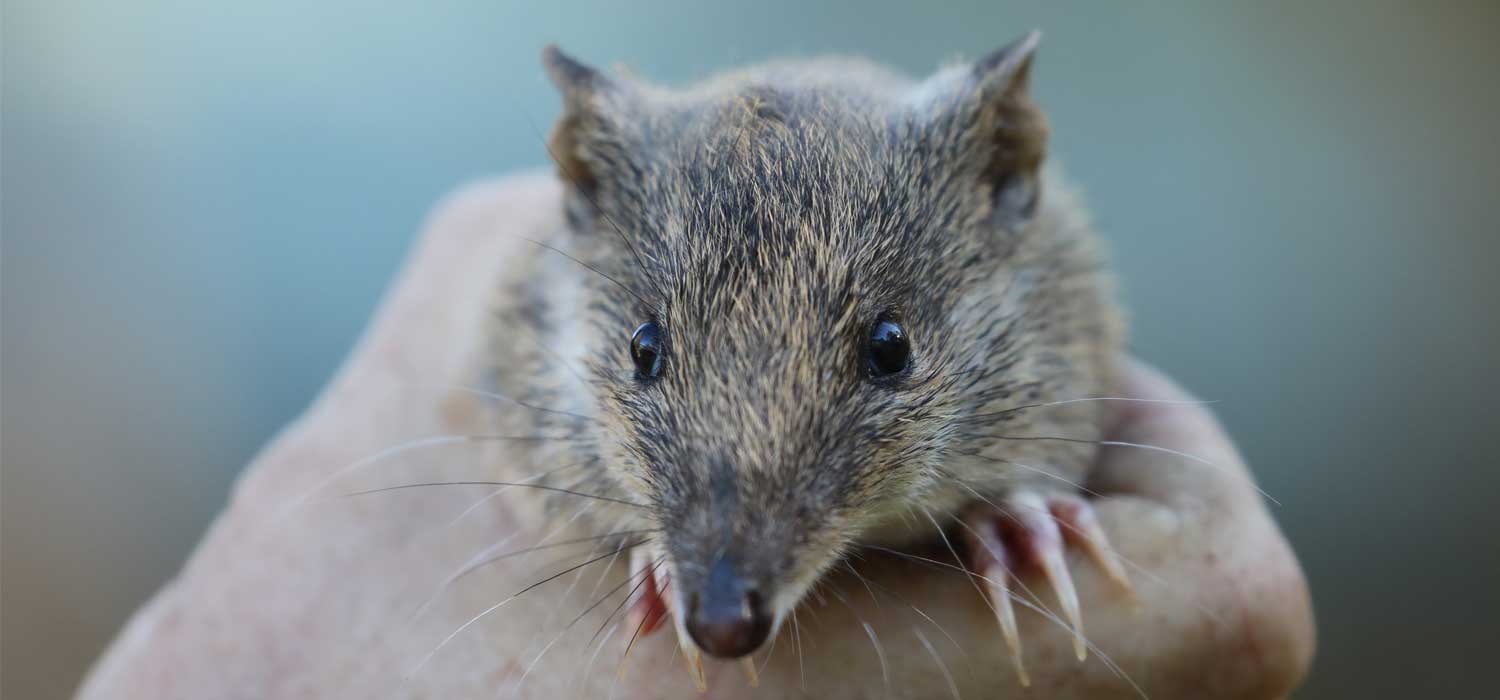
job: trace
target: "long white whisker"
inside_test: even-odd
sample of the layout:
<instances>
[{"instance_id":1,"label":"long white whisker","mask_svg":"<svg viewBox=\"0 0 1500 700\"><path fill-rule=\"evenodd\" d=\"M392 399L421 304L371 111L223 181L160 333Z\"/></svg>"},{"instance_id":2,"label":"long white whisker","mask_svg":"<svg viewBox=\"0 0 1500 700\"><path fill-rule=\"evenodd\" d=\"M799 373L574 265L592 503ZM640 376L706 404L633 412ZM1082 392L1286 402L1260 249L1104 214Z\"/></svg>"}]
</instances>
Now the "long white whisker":
<instances>
[{"instance_id":1,"label":"long white whisker","mask_svg":"<svg viewBox=\"0 0 1500 700\"><path fill-rule=\"evenodd\" d=\"M1112 658L1101 650L1098 646L1081 634L1072 626L1058 616L1038 605L1019 596L1011 595L1013 601L1036 612L1077 638L1082 639L1087 648L1091 651L1110 669L1112 673L1126 682L1144 700L1151 700L1145 692Z\"/></svg>"},{"instance_id":2,"label":"long white whisker","mask_svg":"<svg viewBox=\"0 0 1500 700\"><path fill-rule=\"evenodd\" d=\"M1018 603L1036 612L1082 641L1111 671L1124 680L1145 700L1149 700L1149 696L1106 654L1093 643L1056 615L1044 607L1013 593L1007 595L1013 602ZM956 571L965 574L972 580L979 580L998 584L984 575L973 572L965 568L937 560L876 545L862 545L866 548L888 553L898 557Z\"/></svg>"},{"instance_id":3,"label":"long white whisker","mask_svg":"<svg viewBox=\"0 0 1500 700\"><path fill-rule=\"evenodd\" d=\"M796 608L792 609L793 633L796 652L798 660L798 664L800 683L800 688L806 691L804 657L800 632L800 624Z\"/></svg>"},{"instance_id":4,"label":"long white whisker","mask_svg":"<svg viewBox=\"0 0 1500 700\"><path fill-rule=\"evenodd\" d=\"M906 605L919 616L924 619L948 639L961 654L968 655L960 643L940 624L923 610L890 589L878 583L870 582L875 588L901 603Z\"/></svg>"},{"instance_id":5,"label":"long white whisker","mask_svg":"<svg viewBox=\"0 0 1500 700\"><path fill-rule=\"evenodd\" d=\"M889 672L884 651L872 626L867 622L861 622L862 626L870 639L875 649L879 662L886 694L888 696L890 692L890 685Z\"/></svg>"},{"instance_id":6,"label":"long white whisker","mask_svg":"<svg viewBox=\"0 0 1500 700\"><path fill-rule=\"evenodd\" d=\"M584 672L578 679L578 685L580 685L592 674L592 670L597 661L597 657L609 640L619 628L621 623L616 622L611 625L591 655Z\"/></svg>"},{"instance_id":7,"label":"long white whisker","mask_svg":"<svg viewBox=\"0 0 1500 700\"><path fill-rule=\"evenodd\" d=\"M1147 399L1127 397L1105 396L1107 397L1085 397L1021 405L982 413L967 415L953 415L947 417L967 422L1003 416L1030 409L1099 401L1108 402L1121 402L1155 404L1172 405L1209 405L1217 402L1210 400L1193 400Z\"/></svg>"},{"instance_id":8,"label":"long white whisker","mask_svg":"<svg viewBox=\"0 0 1500 700\"><path fill-rule=\"evenodd\" d=\"M912 631L937 665L947 684L954 700L961 700L960 694L956 683L949 670L932 644L922 633L918 627L913 626Z\"/></svg>"},{"instance_id":9,"label":"long white whisker","mask_svg":"<svg viewBox=\"0 0 1500 700\"><path fill-rule=\"evenodd\" d=\"M435 383L416 383L414 386L460 392L479 397L510 402L518 406L539 412L564 416L596 423L598 422L594 417L569 411L535 405L498 392L457 384Z\"/></svg>"},{"instance_id":10,"label":"long white whisker","mask_svg":"<svg viewBox=\"0 0 1500 700\"><path fill-rule=\"evenodd\" d=\"M1194 599L1190 592L1182 592L1165 579L1122 554L1117 550L1113 550L1116 557L1123 563L1167 590L1186 595L1190 603L1221 627L1227 624L1221 615ZM1064 519L1058 517L1049 510L1028 506L1024 504L1013 504L1041 514L1054 520L1057 524L1081 537L1088 538L1089 535L1076 526Z\"/></svg>"},{"instance_id":11,"label":"long white whisker","mask_svg":"<svg viewBox=\"0 0 1500 700\"><path fill-rule=\"evenodd\" d=\"M1262 489L1248 476L1238 475L1218 464L1198 455L1157 445L1114 440L1094 440L1056 436L1024 436L982 435L981 438L1014 441L1055 441L1105 446L1128 447L1159 452L1179 457L1219 470L1232 477L1239 478L1265 498L1279 507L1281 502Z\"/></svg>"},{"instance_id":12,"label":"long white whisker","mask_svg":"<svg viewBox=\"0 0 1500 700\"><path fill-rule=\"evenodd\" d=\"M288 511L302 505L320 490L342 476L395 455L425 447L461 443L473 441L470 435L442 435L418 439L390 447L353 462L335 471L316 483L301 497L296 499L277 514L277 520Z\"/></svg>"},{"instance_id":13,"label":"long white whisker","mask_svg":"<svg viewBox=\"0 0 1500 700\"><path fill-rule=\"evenodd\" d=\"M874 605L879 609L880 605L873 589L869 581L859 573L852 563L845 559L843 562L844 566L862 583L867 590Z\"/></svg>"},{"instance_id":14,"label":"long white whisker","mask_svg":"<svg viewBox=\"0 0 1500 700\"><path fill-rule=\"evenodd\" d=\"M425 655L406 675L403 680L403 685L416 675L436 654L466 629L495 611L515 600L525 593L577 569L602 560L609 556L613 556L612 552L559 572L527 586L506 598L485 609L461 625L447 636L436 646ZM642 541L625 547L632 547L642 543Z\"/></svg>"},{"instance_id":15,"label":"long white whisker","mask_svg":"<svg viewBox=\"0 0 1500 700\"><path fill-rule=\"evenodd\" d=\"M1160 446L1154 445L1114 440L1100 440L1098 445L1130 447L1166 453L1196 462L1219 470L1231 476L1238 476L1229 470L1203 457L1189 453ZM1280 501L1262 489L1248 477L1240 477L1260 494L1278 507L1282 505Z\"/></svg>"},{"instance_id":16,"label":"long white whisker","mask_svg":"<svg viewBox=\"0 0 1500 700\"><path fill-rule=\"evenodd\" d=\"M341 467L318 481L299 497L295 498L273 516L273 521L279 521L291 511L304 505L321 490L339 478L397 455L423 448L455 444L513 440L520 441L581 440L575 436L548 436L544 435L522 436L498 435L438 435L425 438L419 438L387 448Z\"/></svg>"},{"instance_id":17,"label":"long white whisker","mask_svg":"<svg viewBox=\"0 0 1500 700\"><path fill-rule=\"evenodd\" d=\"M996 463L1001 463L1009 465L1058 481L1087 494L1091 495L1097 498L1102 498L1103 496L1078 483L1056 474L1047 471L1041 468L1001 458L994 457L975 452L954 452L961 455ZM952 478L958 478L949 472L944 472Z\"/></svg>"},{"instance_id":18,"label":"long white whisker","mask_svg":"<svg viewBox=\"0 0 1500 700\"><path fill-rule=\"evenodd\" d=\"M1044 407L1096 401L1114 401L1172 405L1210 405L1218 402L1214 400L1183 400L1161 399L1147 399L1127 397L1110 397L1090 397L1062 400L1036 404L1029 407Z\"/></svg>"},{"instance_id":19,"label":"long white whisker","mask_svg":"<svg viewBox=\"0 0 1500 700\"><path fill-rule=\"evenodd\" d=\"M505 485L496 489L467 507L454 518L444 525L444 529L451 528L472 512L494 498L515 487L511 485ZM516 483L519 484L530 484L549 476L567 470L576 468L590 464L594 460L586 460L581 462L567 465L535 474Z\"/></svg>"}]
</instances>

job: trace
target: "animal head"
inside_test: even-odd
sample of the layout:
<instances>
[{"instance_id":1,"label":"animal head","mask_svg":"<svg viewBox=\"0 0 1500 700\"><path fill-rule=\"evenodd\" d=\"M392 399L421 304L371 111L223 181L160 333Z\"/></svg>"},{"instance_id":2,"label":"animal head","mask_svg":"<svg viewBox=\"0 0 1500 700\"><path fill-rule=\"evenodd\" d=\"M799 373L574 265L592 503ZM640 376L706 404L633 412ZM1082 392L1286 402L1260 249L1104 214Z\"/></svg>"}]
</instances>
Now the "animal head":
<instances>
[{"instance_id":1,"label":"animal head","mask_svg":"<svg viewBox=\"0 0 1500 700\"><path fill-rule=\"evenodd\" d=\"M775 63L676 92L594 70L551 48L543 60L566 105L548 144L567 187L573 257L590 270L586 336L596 402L607 430L602 459L613 482L644 505L660 531L678 609L697 645L716 656L742 656L760 645L829 565L865 533L947 488L943 468L958 450L981 450L974 426L958 420L1037 387L1087 381L1090 369L1069 366L1068 346L1080 340L1047 333L1042 311L1078 307L1067 294L1093 295L1091 286L1065 291L1070 266L1094 269L1075 241L1045 234L1041 173L1047 141L1047 123L1027 91L1036 33L974 63L951 67L916 83L858 61Z\"/></svg>"}]
</instances>

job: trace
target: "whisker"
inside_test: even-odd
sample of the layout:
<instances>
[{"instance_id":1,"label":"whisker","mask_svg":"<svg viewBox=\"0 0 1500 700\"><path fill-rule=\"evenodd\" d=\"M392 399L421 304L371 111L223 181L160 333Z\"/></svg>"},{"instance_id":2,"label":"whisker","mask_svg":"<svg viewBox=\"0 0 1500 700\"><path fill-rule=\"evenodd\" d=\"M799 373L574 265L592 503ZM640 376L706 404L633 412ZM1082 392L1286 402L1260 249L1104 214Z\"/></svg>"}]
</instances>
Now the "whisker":
<instances>
[{"instance_id":1,"label":"whisker","mask_svg":"<svg viewBox=\"0 0 1500 700\"><path fill-rule=\"evenodd\" d=\"M991 581L981 573L971 571L962 565L962 560L941 526L927 509L923 507L924 512L937 530L961 570L968 574L972 585L992 612L998 617L999 611L986 593L980 589L979 581ZM1025 594L1031 596L1040 608L1051 614L1051 610L1042 601L1040 597L1028 587L1026 583L1016 576L1006 564L1000 553L991 550L990 553L1007 577L1017 583ZM963 518L954 519L963 527L975 535L976 539L983 542ZM1014 600L1020 597L1006 589L1006 596ZM1020 521L1013 515L1006 513L1014 520ZM1088 641L1080 633L1079 638ZM993 507L993 503L983 499Z\"/></svg>"},{"instance_id":2,"label":"whisker","mask_svg":"<svg viewBox=\"0 0 1500 700\"><path fill-rule=\"evenodd\" d=\"M862 544L861 548L877 551L900 558L956 571L967 574L971 573L966 568L931 558L873 544Z\"/></svg>"},{"instance_id":3,"label":"whisker","mask_svg":"<svg viewBox=\"0 0 1500 700\"><path fill-rule=\"evenodd\" d=\"M1001 440L1028 441L1038 440L1043 441L1056 441L1104 446L1128 447L1160 452L1183 458L1221 471L1230 476L1243 479L1245 483L1271 502L1279 507L1282 503L1254 483L1251 479L1237 475L1220 465L1198 455L1156 445L1113 440L1094 440L1054 436L991 436L982 437Z\"/></svg>"},{"instance_id":4,"label":"whisker","mask_svg":"<svg viewBox=\"0 0 1500 700\"><path fill-rule=\"evenodd\" d=\"M544 413L564 416L594 423L598 423L597 419L591 416L565 410L549 408L532 404L498 392L461 385L451 384L431 384L422 386L428 386L461 392L484 398L507 401L524 408Z\"/></svg>"},{"instance_id":5,"label":"whisker","mask_svg":"<svg viewBox=\"0 0 1500 700\"><path fill-rule=\"evenodd\" d=\"M540 550L577 543L595 541L617 535L634 533L621 532L609 533L552 544L546 544L547 540L566 527L567 522L546 535L534 545L524 549L493 556L492 552L502 549L521 532L516 532L491 545L472 557L455 572L447 577L408 619L413 620L420 617L450 586L474 571L487 565L504 559ZM567 523L572 522L598 502L592 502L578 511ZM487 500L505 489L501 488L480 501Z\"/></svg>"},{"instance_id":6,"label":"whisker","mask_svg":"<svg viewBox=\"0 0 1500 700\"><path fill-rule=\"evenodd\" d=\"M959 652L967 657L967 652L957 640L947 630L928 614L909 600L887 587L872 581L871 585L881 592L895 599L899 602L907 606L930 624L948 639Z\"/></svg>"},{"instance_id":7,"label":"whisker","mask_svg":"<svg viewBox=\"0 0 1500 700\"><path fill-rule=\"evenodd\" d=\"M598 594L600 588L608 575L615 567L620 553L618 551L600 572L600 574L595 583L586 597L591 598ZM653 531L661 531L658 529L653 529ZM605 595L611 595L613 591Z\"/></svg>"},{"instance_id":8,"label":"whisker","mask_svg":"<svg viewBox=\"0 0 1500 700\"><path fill-rule=\"evenodd\" d=\"M651 308L652 304L636 291L618 280L599 270L595 267L549 244L522 236L522 239L534 244L552 251L595 273L604 279L613 283L634 297L646 307Z\"/></svg>"},{"instance_id":9,"label":"whisker","mask_svg":"<svg viewBox=\"0 0 1500 700\"><path fill-rule=\"evenodd\" d=\"M647 621L649 620L649 616L643 616L631 637L623 653L620 661L616 679L616 683L624 676L626 669L626 664L629 654L633 647L634 643L638 638Z\"/></svg>"},{"instance_id":10,"label":"whisker","mask_svg":"<svg viewBox=\"0 0 1500 700\"><path fill-rule=\"evenodd\" d=\"M957 454L995 463L1007 464L1063 483L1082 492L1086 493L1097 498L1104 498L1101 494L1089 489L1081 484L1070 480L1037 467L976 452L969 452L953 451ZM950 472L940 469L939 471L952 478L959 478Z\"/></svg>"},{"instance_id":11,"label":"whisker","mask_svg":"<svg viewBox=\"0 0 1500 700\"><path fill-rule=\"evenodd\" d=\"M630 576L587 607L570 621L556 636L552 638L529 664L514 687L512 696L517 695L529 674L545 654L559 641L582 619L635 578ZM615 557L619 554L621 550L616 550ZM629 595L625 600L629 601ZM566 598L566 593L562 598Z\"/></svg>"},{"instance_id":12,"label":"whisker","mask_svg":"<svg viewBox=\"0 0 1500 700\"><path fill-rule=\"evenodd\" d=\"M1001 552L989 550L989 552L1006 576L1015 581L1026 595L1037 601L1037 604L1051 612L1042 602L1040 596L1029 588L1007 565ZM958 524L973 535L977 541L983 542L978 533L966 522L962 519L957 519ZM983 499L988 503L1019 524L1023 523L1013 514L1006 512L988 500ZM1017 597L1011 594L1012 599ZM984 578L981 574L979 578Z\"/></svg>"},{"instance_id":13,"label":"whisker","mask_svg":"<svg viewBox=\"0 0 1500 700\"><path fill-rule=\"evenodd\" d=\"M971 572L964 568L929 558L875 545L861 545L865 548L884 552L898 557L933 566L957 571L975 579L990 581L987 577ZM1146 700L1150 697L1106 654L1086 638L1080 637L1091 651L1117 676L1126 681L1138 695ZM1009 594L1012 601L1030 609L1072 634L1078 636L1071 626L1049 610L1017 595Z\"/></svg>"},{"instance_id":14,"label":"whisker","mask_svg":"<svg viewBox=\"0 0 1500 700\"><path fill-rule=\"evenodd\" d=\"M460 570L446 578L411 614L407 619L408 625L421 617L441 596L451 584L467 573L467 563ZM503 538L499 541L489 546L478 555L470 559L470 564L476 558L492 550L502 549L513 540L521 535L522 531L518 530Z\"/></svg>"},{"instance_id":15,"label":"whisker","mask_svg":"<svg viewBox=\"0 0 1500 700\"><path fill-rule=\"evenodd\" d=\"M1077 630L1053 613L1026 599L1012 595L1013 601L1038 613L1048 620L1071 634L1080 638L1091 652L1117 677L1123 680L1144 700L1151 700L1145 692L1112 658L1091 641L1079 634Z\"/></svg>"},{"instance_id":16,"label":"whisker","mask_svg":"<svg viewBox=\"0 0 1500 700\"><path fill-rule=\"evenodd\" d=\"M396 455L424 448L455 444L513 440L542 442L550 440L565 441L573 440L584 441L576 436L520 436L498 435L439 435L415 439L382 450L366 457L357 460L336 470L317 482L301 496L286 506L277 514L276 520L290 511L305 504L319 491L337 479L352 472L369 466Z\"/></svg>"},{"instance_id":17,"label":"whisker","mask_svg":"<svg viewBox=\"0 0 1500 700\"><path fill-rule=\"evenodd\" d=\"M1170 591L1178 592L1176 588L1165 579L1116 550L1114 555L1130 568ZM939 470L943 475L967 490L977 498L1014 520L1014 516L978 491L967 480L944 470ZM1047 510L1019 504L1010 504L1043 514L1056 522L1061 526L1082 537L1090 537L1077 527ZM1194 600L1192 604L1216 623L1222 627L1225 623L1222 616L1205 605ZM1098 498L1105 498L1101 494L1079 486L1082 491ZM972 528L965 522L959 520L960 525L972 532ZM1027 590L1027 594L1036 595Z\"/></svg>"},{"instance_id":18,"label":"whisker","mask_svg":"<svg viewBox=\"0 0 1500 700\"><path fill-rule=\"evenodd\" d=\"M805 676L804 657L800 632L800 622L797 613L797 608L793 608L792 612L793 632L794 642L798 661L798 665L800 684L800 688L806 691Z\"/></svg>"},{"instance_id":19,"label":"whisker","mask_svg":"<svg viewBox=\"0 0 1500 700\"><path fill-rule=\"evenodd\" d=\"M444 528L451 528L479 507L509 490L509 486L502 486L492 491L487 495L477 500L462 511L445 525ZM545 471L524 479L522 483L532 483L554 474L567 470L589 465L597 461L597 459L591 459Z\"/></svg>"},{"instance_id":20,"label":"whisker","mask_svg":"<svg viewBox=\"0 0 1500 700\"><path fill-rule=\"evenodd\" d=\"M584 671L575 682L574 687L575 689L581 685L592 673L592 669L597 661L597 657L609 640L619 628L619 622L610 627L603 640L595 649L585 667Z\"/></svg>"},{"instance_id":21,"label":"whisker","mask_svg":"<svg viewBox=\"0 0 1500 700\"><path fill-rule=\"evenodd\" d=\"M882 676L886 697L890 694L889 672L883 648L880 644L872 626L865 619L860 616L852 603L835 587L830 587L827 591L844 605L861 625L869 637L876 652L877 657L882 670Z\"/></svg>"},{"instance_id":22,"label":"whisker","mask_svg":"<svg viewBox=\"0 0 1500 700\"><path fill-rule=\"evenodd\" d=\"M1110 396L1106 397L1087 397L1020 405L996 411L957 417L955 421L964 422L1007 416L1030 409L1099 401L1106 402L1123 402L1174 405L1210 405L1218 402L1210 400L1191 400L1147 399Z\"/></svg>"},{"instance_id":23,"label":"whisker","mask_svg":"<svg viewBox=\"0 0 1500 700\"><path fill-rule=\"evenodd\" d=\"M874 605L879 609L879 603L870 582L863 576L859 572L846 558L842 563L866 588Z\"/></svg>"},{"instance_id":24,"label":"whisker","mask_svg":"<svg viewBox=\"0 0 1500 700\"><path fill-rule=\"evenodd\" d=\"M417 665L408 672L403 680L403 684L413 677L443 648L465 630L483 618L526 593L569 573L614 555L617 552L610 552L566 569L524 587L515 593L480 612L458 627L422 658ZM635 547L650 540L641 540L620 548L621 550Z\"/></svg>"},{"instance_id":25,"label":"whisker","mask_svg":"<svg viewBox=\"0 0 1500 700\"><path fill-rule=\"evenodd\" d=\"M588 501L571 516L565 521L559 524L535 543L533 551L537 551L541 548L549 544L551 539L561 533L588 512L592 510L594 506L598 505L599 501ZM527 552L522 555L523 559L530 556L532 552ZM568 591L571 592L571 585ZM550 622L550 618L546 621Z\"/></svg>"},{"instance_id":26,"label":"whisker","mask_svg":"<svg viewBox=\"0 0 1500 700\"><path fill-rule=\"evenodd\" d=\"M638 529L634 530L617 531L595 536L580 538L534 546L508 552L472 563L452 578L455 580L477 569L502 560L521 555L544 550L601 540L619 536L629 536L659 532L661 529ZM616 550L616 556L622 550Z\"/></svg>"},{"instance_id":27,"label":"whisker","mask_svg":"<svg viewBox=\"0 0 1500 700\"><path fill-rule=\"evenodd\" d=\"M890 690L890 685L889 672L884 651L872 626L867 622L861 622L862 626L874 646L881 669L882 677L885 689L886 695L889 696Z\"/></svg>"},{"instance_id":28,"label":"whisker","mask_svg":"<svg viewBox=\"0 0 1500 700\"><path fill-rule=\"evenodd\" d=\"M918 627L913 626L912 631L937 665L947 684L951 694L954 700L962 700L957 685L949 670L932 644L922 633Z\"/></svg>"},{"instance_id":29,"label":"whisker","mask_svg":"<svg viewBox=\"0 0 1500 700\"><path fill-rule=\"evenodd\" d=\"M602 623L591 638L589 644L593 644L599 635L615 616L620 613L641 588L651 577L665 558L660 556L650 567L637 574L632 574L626 579L626 583L640 576L640 579L621 602Z\"/></svg>"},{"instance_id":30,"label":"whisker","mask_svg":"<svg viewBox=\"0 0 1500 700\"><path fill-rule=\"evenodd\" d=\"M1160 576L1115 550L1115 555L1120 561L1157 584L1170 591L1182 594L1187 597L1189 603L1205 614L1214 622L1221 627L1227 624L1222 615L1194 599L1192 592L1183 592ZM1089 537L1081 529L1063 519L1058 517L1049 510L1018 504L1013 504L1041 514L1052 519L1062 527L1082 537Z\"/></svg>"},{"instance_id":31,"label":"whisker","mask_svg":"<svg viewBox=\"0 0 1500 700\"><path fill-rule=\"evenodd\" d=\"M664 558L659 558L652 566L642 571L646 575L631 575L608 591L604 595L589 606L569 623L568 628L572 627L590 612L596 608L606 600L612 597L628 584L639 576L642 580L636 584L626 596L627 602L653 574Z\"/></svg>"},{"instance_id":32,"label":"whisker","mask_svg":"<svg viewBox=\"0 0 1500 700\"><path fill-rule=\"evenodd\" d=\"M927 509L923 508L923 512L932 523L949 552L953 555L956 565L956 569L970 575L970 582L976 593L995 616L999 614L986 593L982 590L976 577L966 568L962 566L962 558L947 536L945 531ZM882 548L877 551L894 551Z\"/></svg>"},{"instance_id":33,"label":"whisker","mask_svg":"<svg viewBox=\"0 0 1500 700\"><path fill-rule=\"evenodd\" d=\"M622 499L596 494L591 494L553 486L532 483L482 480L465 480L463 481L445 481L402 484L356 491L344 494L345 497L351 497L417 488L445 486L501 486L527 488L587 498L639 508L646 508L645 505Z\"/></svg>"},{"instance_id":34,"label":"whisker","mask_svg":"<svg viewBox=\"0 0 1500 700\"><path fill-rule=\"evenodd\" d=\"M766 657L760 665L756 672L756 677L762 676L769 665L779 642L780 634L777 634L771 638L771 644L767 651Z\"/></svg>"}]
</instances>

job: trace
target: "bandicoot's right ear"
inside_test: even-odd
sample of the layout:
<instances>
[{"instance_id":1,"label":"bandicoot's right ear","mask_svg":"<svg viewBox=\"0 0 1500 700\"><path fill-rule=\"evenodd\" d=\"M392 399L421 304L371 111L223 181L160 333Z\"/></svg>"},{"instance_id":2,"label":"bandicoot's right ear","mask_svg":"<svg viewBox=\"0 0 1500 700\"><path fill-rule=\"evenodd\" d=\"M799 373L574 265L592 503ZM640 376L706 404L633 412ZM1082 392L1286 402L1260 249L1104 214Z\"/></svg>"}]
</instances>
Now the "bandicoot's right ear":
<instances>
[{"instance_id":1,"label":"bandicoot's right ear","mask_svg":"<svg viewBox=\"0 0 1500 700\"><path fill-rule=\"evenodd\" d=\"M913 96L933 116L930 123L946 137L961 144L962 163L991 197L991 218L1003 228L1010 229L1032 218L1040 197L1040 171L1046 155L1049 132L1045 116L1030 96L1031 68L1041 35L1033 31L970 65L944 69L924 83Z\"/></svg>"},{"instance_id":2,"label":"bandicoot's right ear","mask_svg":"<svg viewBox=\"0 0 1500 700\"><path fill-rule=\"evenodd\" d=\"M553 129L547 147L564 181L588 194L596 189L602 176L599 146L612 140L606 138L611 126L605 116L604 103L618 92L617 84L595 69L577 61L552 44L542 50L541 58L548 75L563 97L563 112Z\"/></svg>"}]
</instances>

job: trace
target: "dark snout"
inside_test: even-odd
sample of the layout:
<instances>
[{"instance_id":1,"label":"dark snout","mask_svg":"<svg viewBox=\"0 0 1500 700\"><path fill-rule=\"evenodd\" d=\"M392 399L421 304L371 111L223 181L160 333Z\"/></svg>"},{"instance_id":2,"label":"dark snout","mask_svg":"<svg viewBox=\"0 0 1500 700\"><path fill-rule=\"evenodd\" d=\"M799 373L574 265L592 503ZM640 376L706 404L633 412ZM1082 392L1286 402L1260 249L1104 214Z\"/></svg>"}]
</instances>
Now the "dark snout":
<instances>
[{"instance_id":1,"label":"dark snout","mask_svg":"<svg viewBox=\"0 0 1500 700\"><path fill-rule=\"evenodd\" d=\"M723 658L742 657L756 650L766 641L772 626L772 616L768 608L769 591L760 590L737 573L735 565L728 557L720 556L711 566L702 586L688 595L686 627L698 647L712 656Z\"/></svg>"}]
</instances>

